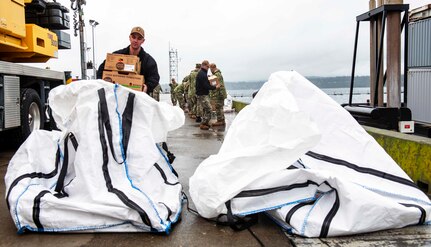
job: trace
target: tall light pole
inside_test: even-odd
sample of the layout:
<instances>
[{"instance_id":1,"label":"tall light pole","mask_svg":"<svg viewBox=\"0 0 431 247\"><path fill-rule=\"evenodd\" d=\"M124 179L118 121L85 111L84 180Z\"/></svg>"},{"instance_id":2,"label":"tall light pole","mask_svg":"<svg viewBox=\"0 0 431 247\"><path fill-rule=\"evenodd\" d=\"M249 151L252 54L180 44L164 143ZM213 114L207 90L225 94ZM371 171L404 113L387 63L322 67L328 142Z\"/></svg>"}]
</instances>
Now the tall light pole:
<instances>
[{"instance_id":1,"label":"tall light pole","mask_svg":"<svg viewBox=\"0 0 431 247\"><path fill-rule=\"evenodd\" d=\"M74 15L73 20L74 34L75 38L78 34L78 30L79 32L80 43L81 61L81 79L84 80L87 78L86 73L86 65L84 37L84 27L85 25L83 17L84 13L83 12L82 5L83 5L87 4L85 0L73 0L71 4L71 9L75 12Z\"/></svg>"},{"instance_id":2,"label":"tall light pole","mask_svg":"<svg viewBox=\"0 0 431 247\"><path fill-rule=\"evenodd\" d=\"M93 79L96 79L97 70L96 65L95 56L95 52L94 35L94 31L95 27L100 23L96 22L98 21L92 20L90 18L89 23L92 27L92 37L93 59Z\"/></svg>"}]
</instances>

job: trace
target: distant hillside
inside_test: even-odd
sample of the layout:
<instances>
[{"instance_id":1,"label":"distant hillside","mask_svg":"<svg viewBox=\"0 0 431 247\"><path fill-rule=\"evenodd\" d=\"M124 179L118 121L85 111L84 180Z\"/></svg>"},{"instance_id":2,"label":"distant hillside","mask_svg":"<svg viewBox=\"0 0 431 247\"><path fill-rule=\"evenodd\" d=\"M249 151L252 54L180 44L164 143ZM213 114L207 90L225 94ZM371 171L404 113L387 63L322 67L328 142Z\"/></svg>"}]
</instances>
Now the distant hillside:
<instances>
[{"instance_id":1,"label":"distant hillside","mask_svg":"<svg viewBox=\"0 0 431 247\"><path fill-rule=\"evenodd\" d=\"M350 83L351 78L352 77L348 76L326 77L314 76L306 77L309 80L319 88L350 88ZM241 90L260 89L265 82L266 81L241 81L237 82L225 82L226 88L229 90ZM354 82L356 87L369 87L369 76L356 76ZM163 90L169 90L169 86L166 84L162 84Z\"/></svg>"},{"instance_id":2,"label":"distant hillside","mask_svg":"<svg viewBox=\"0 0 431 247\"><path fill-rule=\"evenodd\" d=\"M350 87L351 80L351 76L340 76L336 77L307 77L307 79L320 88L343 88ZM369 87L370 83L369 80L370 80L369 76L356 76L354 82L354 86L357 87Z\"/></svg>"},{"instance_id":3,"label":"distant hillside","mask_svg":"<svg viewBox=\"0 0 431 247\"><path fill-rule=\"evenodd\" d=\"M323 77L313 76L311 77L307 77L308 81L309 80L319 88L346 88L350 87L350 83L351 77L349 76L327 77ZM266 81L245 81L243 82L226 82L226 88L232 90L240 90L255 89L259 89ZM369 76L356 76L354 82L356 87L369 87Z\"/></svg>"}]
</instances>

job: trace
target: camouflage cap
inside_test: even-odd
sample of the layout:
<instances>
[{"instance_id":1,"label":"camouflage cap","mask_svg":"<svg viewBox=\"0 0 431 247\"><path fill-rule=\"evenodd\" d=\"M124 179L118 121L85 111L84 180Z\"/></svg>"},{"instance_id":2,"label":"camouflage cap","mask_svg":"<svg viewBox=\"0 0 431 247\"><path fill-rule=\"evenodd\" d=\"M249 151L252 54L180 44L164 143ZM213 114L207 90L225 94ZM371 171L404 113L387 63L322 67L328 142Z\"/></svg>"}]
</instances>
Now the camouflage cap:
<instances>
[{"instance_id":1,"label":"camouflage cap","mask_svg":"<svg viewBox=\"0 0 431 247\"><path fill-rule=\"evenodd\" d=\"M143 37L145 37L144 29L138 26L137 27L133 27L130 33L131 34L136 33L142 36Z\"/></svg>"},{"instance_id":2,"label":"camouflage cap","mask_svg":"<svg viewBox=\"0 0 431 247\"><path fill-rule=\"evenodd\" d=\"M196 68L200 68L201 66L201 64L200 63L196 63L195 69Z\"/></svg>"}]
</instances>

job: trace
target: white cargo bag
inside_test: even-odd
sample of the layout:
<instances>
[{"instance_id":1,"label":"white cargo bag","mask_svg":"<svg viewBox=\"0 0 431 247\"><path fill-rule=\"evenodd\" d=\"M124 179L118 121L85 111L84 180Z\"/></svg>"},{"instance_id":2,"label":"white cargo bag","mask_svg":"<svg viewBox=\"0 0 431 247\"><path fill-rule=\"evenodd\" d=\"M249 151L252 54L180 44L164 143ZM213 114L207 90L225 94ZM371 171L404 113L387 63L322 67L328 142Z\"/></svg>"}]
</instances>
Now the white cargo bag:
<instances>
[{"instance_id":1,"label":"white cargo bag","mask_svg":"<svg viewBox=\"0 0 431 247\"><path fill-rule=\"evenodd\" d=\"M309 237L321 237L347 235L401 227L418 224L430 224L431 203L428 197L420 191L406 174L381 147L357 122L349 113L322 91L296 72L275 72L259 91L249 106L245 107L235 118L225 138L219 153L208 158L201 163L190 180L190 195L200 215L207 218L225 219L226 223L247 225L246 218L263 211L277 223L291 233Z\"/></svg>"},{"instance_id":2,"label":"white cargo bag","mask_svg":"<svg viewBox=\"0 0 431 247\"><path fill-rule=\"evenodd\" d=\"M18 150L11 160L5 177L6 187L6 199L11 215L20 234L25 231L52 232L108 231L113 232L139 231L148 232L169 232L173 223L177 222L181 214L182 188L173 168L157 143L165 141L167 132L180 127L184 122L184 115L180 108L157 102L144 93L138 92L116 85L99 80L95 81L78 81L66 86L60 86L50 91L49 100L53 116L60 131L34 131Z\"/></svg>"}]
</instances>

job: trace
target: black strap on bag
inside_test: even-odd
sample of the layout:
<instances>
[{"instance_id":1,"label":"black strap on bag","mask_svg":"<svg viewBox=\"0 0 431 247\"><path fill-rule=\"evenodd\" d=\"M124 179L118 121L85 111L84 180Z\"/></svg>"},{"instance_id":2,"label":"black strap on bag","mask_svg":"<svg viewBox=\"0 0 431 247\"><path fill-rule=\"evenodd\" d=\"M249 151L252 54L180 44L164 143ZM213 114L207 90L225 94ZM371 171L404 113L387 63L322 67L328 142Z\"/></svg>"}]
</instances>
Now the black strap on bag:
<instances>
[{"instance_id":1,"label":"black strap on bag","mask_svg":"<svg viewBox=\"0 0 431 247\"><path fill-rule=\"evenodd\" d=\"M52 114L52 110L50 106L48 104L47 110L49 118L49 122L50 130L61 130L58 127Z\"/></svg>"},{"instance_id":2,"label":"black strap on bag","mask_svg":"<svg viewBox=\"0 0 431 247\"><path fill-rule=\"evenodd\" d=\"M174 162L175 158L176 158L174 154L169 151L168 147L166 142L163 142L162 145L163 151L164 149L167 154L167 157L170 164L172 164ZM172 165L171 168L171 169L173 173L177 178L179 177L177 172L176 171L173 167Z\"/></svg>"},{"instance_id":3,"label":"black strap on bag","mask_svg":"<svg viewBox=\"0 0 431 247\"><path fill-rule=\"evenodd\" d=\"M41 208L40 208L42 197L43 197L47 194L51 194L52 193L48 190L42 190L35 198L33 204L33 213L32 218L33 216L33 221L37 227L39 232L43 232L44 230L44 228L40 220L40 214Z\"/></svg>"},{"instance_id":4,"label":"black strap on bag","mask_svg":"<svg viewBox=\"0 0 431 247\"><path fill-rule=\"evenodd\" d=\"M231 202L230 200L225 203L227 210L227 214L225 215L220 215L217 219L217 224L219 225L230 226L233 230L237 231L241 231L249 228L254 225L258 223L258 214L254 214L241 217L240 216L236 216L232 214L231 206ZM227 216L227 220L225 221L221 220L223 216Z\"/></svg>"},{"instance_id":5,"label":"black strap on bag","mask_svg":"<svg viewBox=\"0 0 431 247\"><path fill-rule=\"evenodd\" d=\"M68 195L64 190L64 182L68 171L69 161L69 153L68 144L69 140L71 141L75 151L76 151L78 147L78 143L73 133L69 133L66 137L64 141L64 153L63 162L57 182L55 189L57 193L53 195L59 198L67 197Z\"/></svg>"},{"instance_id":6,"label":"black strap on bag","mask_svg":"<svg viewBox=\"0 0 431 247\"><path fill-rule=\"evenodd\" d=\"M314 204L316 200L314 198L313 200L302 202L296 205L290 209L286 215L285 220L286 223L290 225L290 221L293 216L293 214L303 207L307 206L312 205Z\"/></svg>"},{"instance_id":7,"label":"black strap on bag","mask_svg":"<svg viewBox=\"0 0 431 247\"><path fill-rule=\"evenodd\" d=\"M334 158L326 155L313 152L309 151L306 155L315 159L324 161L336 165L345 167L359 173L361 173L373 176L383 179L387 180L412 187L417 189L418 188L416 184L410 180L405 178L401 177L378 170L366 167L362 167L358 165L349 162L345 160Z\"/></svg>"},{"instance_id":8,"label":"black strap on bag","mask_svg":"<svg viewBox=\"0 0 431 247\"><path fill-rule=\"evenodd\" d=\"M187 206L187 210L192 213L208 221L213 222L219 225L227 226L231 226L230 225L227 220L221 220L222 217L227 217L227 215L226 214L222 215L220 215L215 219L217 220L206 218L200 215L199 212L189 206L189 200L185 192L183 191L182 190L182 195L186 202ZM252 226L251 225L246 228L250 233L256 240L259 244L261 247L265 246L264 244L259 238L253 231L250 226ZM252 216L256 218L256 224L257 222L257 214Z\"/></svg>"},{"instance_id":9,"label":"black strap on bag","mask_svg":"<svg viewBox=\"0 0 431 247\"><path fill-rule=\"evenodd\" d=\"M402 205L406 207L413 207L418 209L419 210L421 215L420 216L419 222L416 224L411 224L414 225L423 225L425 223L426 217L426 210L422 207L418 205L414 204L399 203Z\"/></svg>"},{"instance_id":10,"label":"black strap on bag","mask_svg":"<svg viewBox=\"0 0 431 247\"><path fill-rule=\"evenodd\" d=\"M329 231L332 221L336 215L340 207L340 201L338 193L338 190L334 188L326 181L323 183L325 184L331 188L335 194L335 199L333 205L328 213L325 218L322 225L321 230L319 237L322 238L326 238L328 235Z\"/></svg>"},{"instance_id":11,"label":"black strap on bag","mask_svg":"<svg viewBox=\"0 0 431 247\"><path fill-rule=\"evenodd\" d=\"M106 100L105 92L103 88L98 90L98 92L100 103L99 105L102 117L102 122L105 128L107 135L110 149L112 155L114 159L118 164L122 164L124 161L119 162L116 155L114 150L112 137L113 133L109 118L109 113ZM128 153L126 153L130 136L132 123L133 113L133 106L135 94L129 93L127 104L126 103L126 108L123 113L122 132L123 130L123 143L125 159Z\"/></svg>"},{"instance_id":12,"label":"black strap on bag","mask_svg":"<svg viewBox=\"0 0 431 247\"><path fill-rule=\"evenodd\" d=\"M165 184L170 185L175 185L179 184L179 181L178 181L174 183L169 182L167 177L162 168L156 163L155 162L154 166L159 172L164 181ZM178 178L178 175L177 175L175 170L172 170L172 171Z\"/></svg>"},{"instance_id":13,"label":"black strap on bag","mask_svg":"<svg viewBox=\"0 0 431 247\"><path fill-rule=\"evenodd\" d=\"M135 94L131 93L130 92L127 100L126 107L122 115L122 125L123 137L122 142L123 140L124 153L127 154L127 150L131 132L132 122L133 118L134 104Z\"/></svg>"},{"instance_id":14,"label":"black strap on bag","mask_svg":"<svg viewBox=\"0 0 431 247\"><path fill-rule=\"evenodd\" d=\"M111 153L115 160L115 153L113 152L112 137L112 131L111 127L109 123L109 114L106 102L105 93L104 88L98 90L99 100L99 109L98 124L99 138L102 148L102 157L103 159L102 170L108 192L115 194L125 205L134 210L138 212L144 224L148 225L153 231L151 221L147 213L137 203L132 200L122 191L113 186L108 164L109 162L108 145L106 142L106 137L110 143L109 144L111 147ZM108 135L107 138L105 134L105 130Z\"/></svg>"},{"instance_id":15,"label":"black strap on bag","mask_svg":"<svg viewBox=\"0 0 431 247\"><path fill-rule=\"evenodd\" d=\"M163 142L162 144L162 148L166 151L169 162L171 165L174 162L175 158L176 158L174 154L169 151L168 147L166 142Z\"/></svg>"},{"instance_id":16,"label":"black strap on bag","mask_svg":"<svg viewBox=\"0 0 431 247\"><path fill-rule=\"evenodd\" d=\"M57 174L60 161L60 151L61 150L57 149L55 161L55 165L54 170L48 173L36 172L35 172L24 174L15 179L10 186L8 191L7 193L6 200L8 209L10 209L10 204L9 197L12 191L15 187L20 181L28 178L30 179L37 178L48 179L52 178Z\"/></svg>"}]
</instances>

